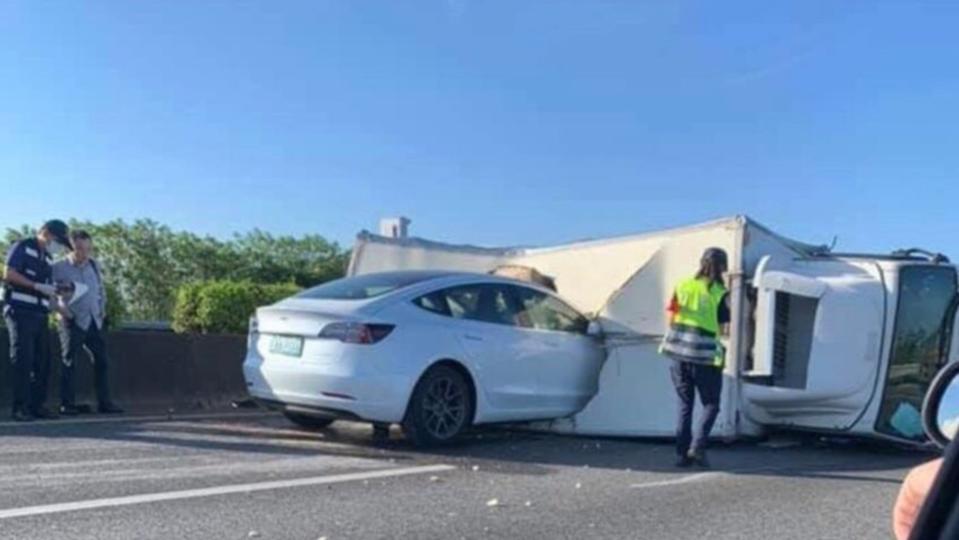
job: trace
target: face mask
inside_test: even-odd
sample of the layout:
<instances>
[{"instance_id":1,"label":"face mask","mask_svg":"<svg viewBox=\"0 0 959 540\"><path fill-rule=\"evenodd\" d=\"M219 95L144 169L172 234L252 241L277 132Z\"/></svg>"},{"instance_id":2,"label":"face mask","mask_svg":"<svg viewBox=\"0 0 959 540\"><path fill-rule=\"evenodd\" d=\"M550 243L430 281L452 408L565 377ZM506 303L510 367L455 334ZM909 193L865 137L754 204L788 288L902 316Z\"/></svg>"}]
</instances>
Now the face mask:
<instances>
[{"instance_id":1,"label":"face mask","mask_svg":"<svg viewBox=\"0 0 959 540\"><path fill-rule=\"evenodd\" d=\"M63 245L58 242L51 242L47 250L54 256L58 256L64 253L65 249Z\"/></svg>"}]
</instances>

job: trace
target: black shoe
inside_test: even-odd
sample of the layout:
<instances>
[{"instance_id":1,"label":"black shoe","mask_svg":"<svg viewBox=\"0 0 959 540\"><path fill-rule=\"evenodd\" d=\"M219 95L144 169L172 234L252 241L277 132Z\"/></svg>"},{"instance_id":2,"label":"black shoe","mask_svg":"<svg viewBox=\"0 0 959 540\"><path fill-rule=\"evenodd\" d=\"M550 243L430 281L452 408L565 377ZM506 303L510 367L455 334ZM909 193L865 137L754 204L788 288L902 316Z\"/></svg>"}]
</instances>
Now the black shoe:
<instances>
[{"instance_id":1,"label":"black shoe","mask_svg":"<svg viewBox=\"0 0 959 540\"><path fill-rule=\"evenodd\" d=\"M75 405L64 404L59 407L59 414L63 416L75 416L81 414L81 411L79 407Z\"/></svg>"},{"instance_id":2,"label":"black shoe","mask_svg":"<svg viewBox=\"0 0 959 540\"><path fill-rule=\"evenodd\" d=\"M688 459L696 466L700 468L706 469L710 469L711 465L705 453L701 451L699 452L690 452Z\"/></svg>"},{"instance_id":3,"label":"black shoe","mask_svg":"<svg viewBox=\"0 0 959 540\"><path fill-rule=\"evenodd\" d=\"M125 411L118 406L112 403L107 403L103 404L100 404L97 409L100 414L121 414Z\"/></svg>"},{"instance_id":4,"label":"black shoe","mask_svg":"<svg viewBox=\"0 0 959 540\"><path fill-rule=\"evenodd\" d=\"M30 422L34 421L34 417L26 411L21 409L17 409L12 412L11 417L13 421L18 422Z\"/></svg>"},{"instance_id":5,"label":"black shoe","mask_svg":"<svg viewBox=\"0 0 959 540\"><path fill-rule=\"evenodd\" d=\"M688 468L692 466L694 462L690 457L686 456L677 457L677 461L675 463L675 467L680 468Z\"/></svg>"},{"instance_id":6,"label":"black shoe","mask_svg":"<svg viewBox=\"0 0 959 540\"><path fill-rule=\"evenodd\" d=\"M77 404L76 408L79 414L89 414L93 413L93 407L87 404Z\"/></svg>"},{"instance_id":7,"label":"black shoe","mask_svg":"<svg viewBox=\"0 0 959 540\"><path fill-rule=\"evenodd\" d=\"M46 408L42 406L32 409L31 413L34 418L42 420L50 420L58 418L58 415L52 412Z\"/></svg>"}]
</instances>

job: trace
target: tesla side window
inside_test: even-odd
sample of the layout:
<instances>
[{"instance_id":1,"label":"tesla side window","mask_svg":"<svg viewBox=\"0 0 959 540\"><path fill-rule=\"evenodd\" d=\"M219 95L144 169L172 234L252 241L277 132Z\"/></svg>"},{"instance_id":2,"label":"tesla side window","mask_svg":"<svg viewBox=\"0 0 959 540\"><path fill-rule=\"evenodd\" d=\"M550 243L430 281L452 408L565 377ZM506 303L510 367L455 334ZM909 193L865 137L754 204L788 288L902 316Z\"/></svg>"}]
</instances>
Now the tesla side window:
<instances>
[{"instance_id":1,"label":"tesla side window","mask_svg":"<svg viewBox=\"0 0 959 540\"><path fill-rule=\"evenodd\" d=\"M490 284L474 284L454 287L419 297L413 302L418 306L429 311L459 319L465 319L507 325L516 325L517 311L514 306L509 291L506 287Z\"/></svg>"},{"instance_id":2,"label":"tesla side window","mask_svg":"<svg viewBox=\"0 0 959 540\"><path fill-rule=\"evenodd\" d=\"M519 321L522 326L543 330L585 334L588 328L588 320L583 316L557 299L539 291L522 287L514 287L515 293L520 305Z\"/></svg>"},{"instance_id":3,"label":"tesla side window","mask_svg":"<svg viewBox=\"0 0 959 540\"><path fill-rule=\"evenodd\" d=\"M414 304L428 311L447 316L451 316L451 314L446 296L443 291L438 291L420 297L414 300Z\"/></svg>"}]
</instances>

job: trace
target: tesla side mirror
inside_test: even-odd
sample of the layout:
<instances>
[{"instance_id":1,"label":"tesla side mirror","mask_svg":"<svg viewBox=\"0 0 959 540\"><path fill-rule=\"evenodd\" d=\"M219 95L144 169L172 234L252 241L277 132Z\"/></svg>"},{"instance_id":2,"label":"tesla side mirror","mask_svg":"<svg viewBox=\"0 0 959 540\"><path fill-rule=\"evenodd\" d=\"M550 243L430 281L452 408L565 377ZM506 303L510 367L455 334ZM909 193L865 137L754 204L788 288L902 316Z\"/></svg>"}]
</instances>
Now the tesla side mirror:
<instances>
[{"instance_id":1,"label":"tesla side mirror","mask_svg":"<svg viewBox=\"0 0 959 540\"><path fill-rule=\"evenodd\" d=\"M923 406L923 426L929 438L940 447L945 448L956 436L959 429L959 362L947 366L935 377L925 398Z\"/></svg>"},{"instance_id":2,"label":"tesla side mirror","mask_svg":"<svg viewBox=\"0 0 959 540\"><path fill-rule=\"evenodd\" d=\"M587 335L594 338L603 338L604 334L603 330L600 324L596 321L590 321L587 330Z\"/></svg>"}]
</instances>

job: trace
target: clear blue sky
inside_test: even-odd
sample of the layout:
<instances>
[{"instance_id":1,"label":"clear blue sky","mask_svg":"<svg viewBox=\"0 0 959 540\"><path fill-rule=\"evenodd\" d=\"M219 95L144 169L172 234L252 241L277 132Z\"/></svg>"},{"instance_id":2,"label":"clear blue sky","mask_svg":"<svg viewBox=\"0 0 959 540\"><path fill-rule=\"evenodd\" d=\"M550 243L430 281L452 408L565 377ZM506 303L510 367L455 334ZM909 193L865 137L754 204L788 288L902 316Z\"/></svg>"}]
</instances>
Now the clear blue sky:
<instances>
[{"instance_id":1,"label":"clear blue sky","mask_svg":"<svg viewBox=\"0 0 959 540\"><path fill-rule=\"evenodd\" d=\"M411 216L415 235L480 244L541 244L627 233L745 212L787 235L822 244L839 234L839 248L881 250L918 244L959 256L959 105L959 3L852 2L616 2L512 1L56 2L3 0L0 11L0 226L35 223L50 215L100 219L150 217L178 228L221 236L255 227L282 233L319 232L348 245L359 229L374 228L380 215Z\"/></svg>"}]
</instances>

